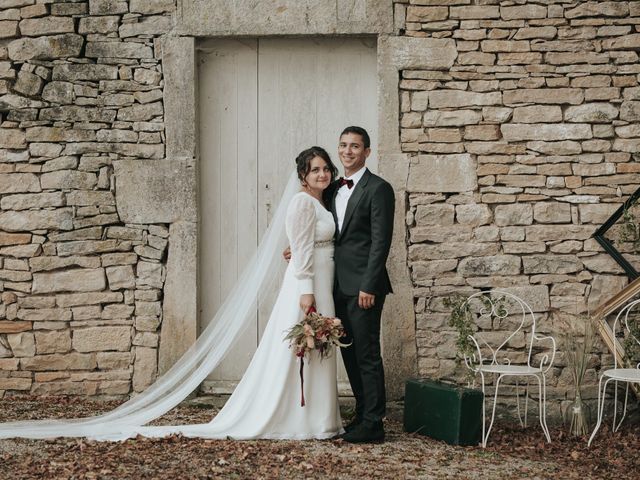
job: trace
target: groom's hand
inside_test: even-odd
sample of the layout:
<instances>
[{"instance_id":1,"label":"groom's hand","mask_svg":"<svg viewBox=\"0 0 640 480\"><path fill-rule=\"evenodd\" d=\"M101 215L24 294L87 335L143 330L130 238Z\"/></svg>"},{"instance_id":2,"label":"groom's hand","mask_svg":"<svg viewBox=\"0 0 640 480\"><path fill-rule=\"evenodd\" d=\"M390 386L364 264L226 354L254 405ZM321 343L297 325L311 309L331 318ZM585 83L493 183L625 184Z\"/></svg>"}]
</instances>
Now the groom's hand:
<instances>
[{"instance_id":1,"label":"groom's hand","mask_svg":"<svg viewBox=\"0 0 640 480\"><path fill-rule=\"evenodd\" d=\"M375 295L360 291L359 293L358 304L360 308L364 309L368 309L373 307L375 303Z\"/></svg>"},{"instance_id":2,"label":"groom's hand","mask_svg":"<svg viewBox=\"0 0 640 480\"><path fill-rule=\"evenodd\" d=\"M282 254L285 261L289 262L291 257L291 250L289 246L283 251L283 253Z\"/></svg>"}]
</instances>

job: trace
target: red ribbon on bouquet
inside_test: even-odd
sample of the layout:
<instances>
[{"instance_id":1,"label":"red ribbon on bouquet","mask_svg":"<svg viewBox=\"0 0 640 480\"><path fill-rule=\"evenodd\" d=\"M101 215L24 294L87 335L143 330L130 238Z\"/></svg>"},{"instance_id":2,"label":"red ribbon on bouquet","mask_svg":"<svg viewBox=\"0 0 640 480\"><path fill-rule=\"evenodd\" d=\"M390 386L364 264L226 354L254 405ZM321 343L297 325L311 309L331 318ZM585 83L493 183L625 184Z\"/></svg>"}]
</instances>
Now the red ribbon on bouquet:
<instances>
[{"instance_id":1,"label":"red ribbon on bouquet","mask_svg":"<svg viewBox=\"0 0 640 480\"><path fill-rule=\"evenodd\" d=\"M304 355L300 357L300 368L301 390L301 407L305 407L304 388L304 376L303 372L304 364ZM308 309L307 314L313 313L317 313L316 307L312 306Z\"/></svg>"}]
</instances>

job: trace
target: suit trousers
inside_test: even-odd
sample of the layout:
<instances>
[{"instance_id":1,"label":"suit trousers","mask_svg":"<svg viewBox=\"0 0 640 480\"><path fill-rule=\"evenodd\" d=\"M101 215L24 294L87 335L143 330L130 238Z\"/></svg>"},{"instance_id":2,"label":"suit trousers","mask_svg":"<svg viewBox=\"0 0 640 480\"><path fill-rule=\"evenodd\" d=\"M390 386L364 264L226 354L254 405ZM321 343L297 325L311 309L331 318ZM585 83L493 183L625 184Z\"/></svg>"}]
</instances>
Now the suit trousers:
<instances>
[{"instance_id":1,"label":"suit trousers","mask_svg":"<svg viewBox=\"0 0 640 480\"><path fill-rule=\"evenodd\" d=\"M375 305L369 309L363 309L358 306L358 296L348 296L338 292L334 292L336 317L342 320L347 337L345 343L351 342L350 346L341 348L342 355L346 370L356 402L356 417L371 426L380 426L385 413L386 399L384 373L380 343L380 327L381 315L386 295L375 295Z\"/></svg>"}]
</instances>

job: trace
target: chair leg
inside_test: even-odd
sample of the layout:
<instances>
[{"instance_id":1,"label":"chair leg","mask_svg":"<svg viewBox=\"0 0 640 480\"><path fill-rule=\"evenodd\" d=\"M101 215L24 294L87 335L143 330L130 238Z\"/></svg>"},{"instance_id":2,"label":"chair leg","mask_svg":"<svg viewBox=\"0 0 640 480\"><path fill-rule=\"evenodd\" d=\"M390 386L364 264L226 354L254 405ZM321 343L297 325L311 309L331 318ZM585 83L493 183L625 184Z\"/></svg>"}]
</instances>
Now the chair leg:
<instances>
[{"instance_id":1,"label":"chair leg","mask_svg":"<svg viewBox=\"0 0 640 480\"><path fill-rule=\"evenodd\" d=\"M549 444L551 441L550 433L547 425L546 418L546 378L543 372L540 379L536 374L536 378L538 378L540 389L540 400L539 398L540 406L540 422L544 433Z\"/></svg>"},{"instance_id":2,"label":"chair leg","mask_svg":"<svg viewBox=\"0 0 640 480\"><path fill-rule=\"evenodd\" d=\"M622 416L620 420L617 424L618 425L614 424L614 427L613 432L616 432L620 427L626 415L628 400L629 382L626 382L625 397L624 405L623 410Z\"/></svg>"},{"instance_id":3,"label":"chair leg","mask_svg":"<svg viewBox=\"0 0 640 480\"><path fill-rule=\"evenodd\" d=\"M618 382L616 379L614 389L614 410L613 419L612 432L615 432L616 428L617 411L617 407L618 401L617 403L618 397Z\"/></svg>"},{"instance_id":4,"label":"chair leg","mask_svg":"<svg viewBox=\"0 0 640 480\"><path fill-rule=\"evenodd\" d=\"M528 410L529 390L529 377L527 377L527 381L525 393L525 406L524 425L526 429L528 422Z\"/></svg>"},{"instance_id":5,"label":"chair leg","mask_svg":"<svg viewBox=\"0 0 640 480\"><path fill-rule=\"evenodd\" d=\"M517 377L516 378L516 397L517 413L519 420L521 428L525 428L526 426L526 419L523 423L523 419L521 413L520 405L519 384ZM526 406L525 408L525 416L526 414Z\"/></svg>"},{"instance_id":6,"label":"chair leg","mask_svg":"<svg viewBox=\"0 0 640 480\"><path fill-rule=\"evenodd\" d=\"M588 446L589 448L593 440L601 425L602 421L604 405L606 387L611 379L607 379L603 384L604 377L601 376L599 381L598 390L598 406L597 404L598 412L598 416L596 425L588 441Z\"/></svg>"},{"instance_id":7,"label":"chair leg","mask_svg":"<svg viewBox=\"0 0 640 480\"><path fill-rule=\"evenodd\" d=\"M485 384L485 380L483 372L480 372L481 382L482 382L483 404L482 429L482 439L481 444L484 449L486 446L485 434L486 414L486 399Z\"/></svg>"},{"instance_id":8,"label":"chair leg","mask_svg":"<svg viewBox=\"0 0 640 480\"><path fill-rule=\"evenodd\" d=\"M494 422L497 403L498 392L499 386L502 376L498 376L497 381L496 379L494 398L491 419L490 423L485 433L484 426L484 418L483 421L483 440L482 445L485 449L487 442L488 438Z\"/></svg>"}]
</instances>

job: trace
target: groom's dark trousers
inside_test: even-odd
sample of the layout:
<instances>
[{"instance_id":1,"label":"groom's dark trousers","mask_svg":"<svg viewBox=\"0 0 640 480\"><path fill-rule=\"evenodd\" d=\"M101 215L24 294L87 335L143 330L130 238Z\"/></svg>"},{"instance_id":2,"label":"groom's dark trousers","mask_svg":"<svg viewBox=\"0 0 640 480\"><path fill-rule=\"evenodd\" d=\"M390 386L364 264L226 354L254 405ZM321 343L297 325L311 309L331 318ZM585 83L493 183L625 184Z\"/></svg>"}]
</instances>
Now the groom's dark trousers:
<instances>
[{"instance_id":1,"label":"groom's dark trousers","mask_svg":"<svg viewBox=\"0 0 640 480\"><path fill-rule=\"evenodd\" d=\"M380 322L385 296L392 291L385 264L389 253L393 229L394 199L393 189L390 184L367 170L355 186L347 205L341 230L336 234L334 255L335 267L334 296L336 316L342 320L347 334L346 342L353 342L350 346L342 349L343 360L356 401L356 418L372 426L380 426L385 413L385 390L384 373L380 345ZM375 295L375 305L369 309L361 309L357 303L360 291ZM334 185L326 191L325 201L330 206L337 224L335 201L338 185Z\"/></svg>"}]
</instances>

